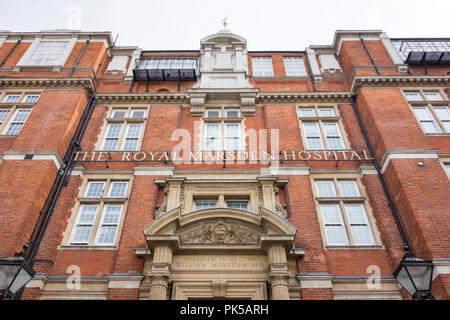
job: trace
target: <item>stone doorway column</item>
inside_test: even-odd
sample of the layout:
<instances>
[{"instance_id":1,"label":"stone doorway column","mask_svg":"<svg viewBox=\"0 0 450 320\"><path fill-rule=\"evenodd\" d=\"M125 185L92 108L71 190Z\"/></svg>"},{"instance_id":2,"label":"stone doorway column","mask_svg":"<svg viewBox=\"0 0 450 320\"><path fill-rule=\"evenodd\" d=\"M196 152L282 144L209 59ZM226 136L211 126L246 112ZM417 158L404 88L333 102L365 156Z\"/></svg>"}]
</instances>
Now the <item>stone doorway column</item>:
<instances>
[{"instance_id":1,"label":"stone doorway column","mask_svg":"<svg viewBox=\"0 0 450 320\"><path fill-rule=\"evenodd\" d=\"M269 273L271 286L272 300L290 300L289 291L289 287L288 283L289 277L288 267L286 254L286 250L284 244L276 243L269 243L267 246L268 259L269 267Z\"/></svg>"},{"instance_id":2,"label":"stone doorway column","mask_svg":"<svg viewBox=\"0 0 450 320\"><path fill-rule=\"evenodd\" d=\"M149 271L147 275L150 281L150 287L149 300L167 300L167 292L168 286L170 282L170 270L169 268L172 262L172 257L173 253L172 246L168 243L160 243L153 247L153 260L151 264L152 267L150 273Z\"/></svg>"}]
</instances>

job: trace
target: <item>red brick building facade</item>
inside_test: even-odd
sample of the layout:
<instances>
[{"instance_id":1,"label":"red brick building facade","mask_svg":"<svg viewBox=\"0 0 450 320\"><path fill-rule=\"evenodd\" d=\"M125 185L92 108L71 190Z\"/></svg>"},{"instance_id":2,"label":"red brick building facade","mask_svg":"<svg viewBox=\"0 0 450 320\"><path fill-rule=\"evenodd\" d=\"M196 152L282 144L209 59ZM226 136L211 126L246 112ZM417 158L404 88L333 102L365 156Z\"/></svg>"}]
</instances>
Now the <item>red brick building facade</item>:
<instances>
[{"instance_id":1,"label":"red brick building facade","mask_svg":"<svg viewBox=\"0 0 450 320\"><path fill-rule=\"evenodd\" d=\"M0 259L24 251L37 274L17 296L23 299L188 299L233 298L256 299L412 299L393 276L405 253L405 244L417 258L433 261L432 294L437 300L450 298L450 97L450 39L391 39L382 31L337 31L332 45L311 46L299 52L247 52L246 39L225 30L202 39L197 51L146 51L136 47L119 47L112 44L111 33L62 31L32 33L0 32Z\"/></svg>"}]
</instances>

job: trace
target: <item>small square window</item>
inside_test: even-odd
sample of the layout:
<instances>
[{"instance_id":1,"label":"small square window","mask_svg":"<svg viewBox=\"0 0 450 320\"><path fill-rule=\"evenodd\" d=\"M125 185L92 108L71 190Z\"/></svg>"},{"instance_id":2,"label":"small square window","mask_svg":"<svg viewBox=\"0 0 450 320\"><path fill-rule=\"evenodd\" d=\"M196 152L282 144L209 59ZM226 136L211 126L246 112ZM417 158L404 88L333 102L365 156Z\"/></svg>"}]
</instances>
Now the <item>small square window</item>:
<instances>
[{"instance_id":1,"label":"small square window","mask_svg":"<svg viewBox=\"0 0 450 320\"><path fill-rule=\"evenodd\" d=\"M3 102L8 103L15 103L19 101L20 95L6 95L3 101Z\"/></svg>"},{"instance_id":2,"label":"small square window","mask_svg":"<svg viewBox=\"0 0 450 320\"><path fill-rule=\"evenodd\" d=\"M127 113L127 110L123 110L117 109L115 110L113 110L112 114L112 118L117 119L124 119Z\"/></svg>"},{"instance_id":3,"label":"small square window","mask_svg":"<svg viewBox=\"0 0 450 320\"><path fill-rule=\"evenodd\" d=\"M356 181L340 181L338 182L342 197L359 197L360 195L358 187Z\"/></svg>"},{"instance_id":4,"label":"small square window","mask_svg":"<svg viewBox=\"0 0 450 320\"><path fill-rule=\"evenodd\" d=\"M209 118L220 118L221 116L221 109L207 109L206 113L206 117Z\"/></svg>"},{"instance_id":5,"label":"small square window","mask_svg":"<svg viewBox=\"0 0 450 320\"><path fill-rule=\"evenodd\" d=\"M249 202L246 200L227 200L226 203L227 208L237 209L240 210L245 211L249 211Z\"/></svg>"},{"instance_id":6,"label":"small square window","mask_svg":"<svg viewBox=\"0 0 450 320\"><path fill-rule=\"evenodd\" d=\"M225 110L226 118L239 118L240 116L240 110L238 109L227 109Z\"/></svg>"},{"instance_id":7,"label":"small square window","mask_svg":"<svg viewBox=\"0 0 450 320\"><path fill-rule=\"evenodd\" d=\"M85 196L86 197L94 197L92 198L100 197L102 196L105 184L105 182L103 181L98 181L94 182L92 181L88 183L87 190Z\"/></svg>"},{"instance_id":8,"label":"small square window","mask_svg":"<svg viewBox=\"0 0 450 320\"><path fill-rule=\"evenodd\" d=\"M206 209L215 208L217 207L217 201L213 200L197 200L194 202L195 208L195 210L202 210Z\"/></svg>"},{"instance_id":9,"label":"small square window","mask_svg":"<svg viewBox=\"0 0 450 320\"><path fill-rule=\"evenodd\" d=\"M439 92L424 92L424 97L425 95L426 100L431 101L443 101L443 99Z\"/></svg>"},{"instance_id":10,"label":"small square window","mask_svg":"<svg viewBox=\"0 0 450 320\"><path fill-rule=\"evenodd\" d=\"M319 197L337 197L336 192L333 181L329 180L331 181L316 181L316 185L317 191Z\"/></svg>"},{"instance_id":11,"label":"small square window","mask_svg":"<svg viewBox=\"0 0 450 320\"><path fill-rule=\"evenodd\" d=\"M131 112L131 118L138 118L140 119L145 118L146 112L146 110L140 109L133 109Z\"/></svg>"},{"instance_id":12,"label":"small square window","mask_svg":"<svg viewBox=\"0 0 450 320\"><path fill-rule=\"evenodd\" d=\"M300 111L300 116L303 117L316 117L316 113L314 108L301 108Z\"/></svg>"},{"instance_id":13,"label":"small square window","mask_svg":"<svg viewBox=\"0 0 450 320\"><path fill-rule=\"evenodd\" d=\"M128 183L126 182L112 182L111 185L110 189L109 194L108 196L112 198L121 198L125 197L127 189Z\"/></svg>"},{"instance_id":14,"label":"small square window","mask_svg":"<svg viewBox=\"0 0 450 320\"><path fill-rule=\"evenodd\" d=\"M24 99L24 103L36 103L38 100L40 96L41 95L29 94L27 95L26 95Z\"/></svg>"},{"instance_id":15,"label":"small square window","mask_svg":"<svg viewBox=\"0 0 450 320\"><path fill-rule=\"evenodd\" d=\"M423 99L419 92L406 92L404 93L408 101L423 101Z\"/></svg>"},{"instance_id":16,"label":"small square window","mask_svg":"<svg viewBox=\"0 0 450 320\"><path fill-rule=\"evenodd\" d=\"M319 108L319 113L321 117L334 117L335 115L334 109L332 108Z\"/></svg>"}]
</instances>

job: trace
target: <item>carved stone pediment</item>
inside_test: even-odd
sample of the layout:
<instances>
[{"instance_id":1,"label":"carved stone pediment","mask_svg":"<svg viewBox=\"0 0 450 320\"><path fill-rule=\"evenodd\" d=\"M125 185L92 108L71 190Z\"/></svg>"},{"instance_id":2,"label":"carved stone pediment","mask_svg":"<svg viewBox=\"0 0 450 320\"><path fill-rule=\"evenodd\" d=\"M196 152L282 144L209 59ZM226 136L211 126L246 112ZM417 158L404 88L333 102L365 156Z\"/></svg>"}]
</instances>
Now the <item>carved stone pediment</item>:
<instances>
[{"instance_id":1,"label":"carved stone pediment","mask_svg":"<svg viewBox=\"0 0 450 320\"><path fill-rule=\"evenodd\" d=\"M253 244L258 243L259 238L259 234L242 227L241 225L230 223L223 220L219 220L212 223L208 223L201 226L182 233L180 236L181 243L188 244L188 243L195 244Z\"/></svg>"}]
</instances>

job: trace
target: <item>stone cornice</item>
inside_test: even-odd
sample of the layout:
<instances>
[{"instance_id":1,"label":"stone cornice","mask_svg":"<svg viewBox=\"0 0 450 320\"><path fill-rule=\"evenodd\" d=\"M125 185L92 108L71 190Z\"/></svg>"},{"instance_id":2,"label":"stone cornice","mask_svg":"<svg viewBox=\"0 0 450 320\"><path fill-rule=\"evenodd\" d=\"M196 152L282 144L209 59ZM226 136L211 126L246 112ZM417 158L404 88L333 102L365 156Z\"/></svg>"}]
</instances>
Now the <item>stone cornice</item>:
<instances>
[{"instance_id":1,"label":"stone cornice","mask_svg":"<svg viewBox=\"0 0 450 320\"><path fill-rule=\"evenodd\" d=\"M180 104L188 102L188 96L183 93L169 93L165 94L97 94L96 97L98 104L111 104L118 103L116 104L125 103L146 103L169 104Z\"/></svg>"},{"instance_id":2,"label":"stone cornice","mask_svg":"<svg viewBox=\"0 0 450 320\"><path fill-rule=\"evenodd\" d=\"M258 98L258 103L262 104L269 103L285 103L318 102L348 102L350 97L351 96L349 92L269 92L265 93L259 93Z\"/></svg>"},{"instance_id":3,"label":"stone cornice","mask_svg":"<svg viewBox=\"0 0 450 320\"><path fill-rule=\"evenodd\" d=\"M90 92L94 92L94 85L92 79L88 78L38 78L40 79L32 78L14 78L0 78L0 87L5 88L24 88L43 89L78 88L85 89Z\"/></svg>"},{"instance_id":4,"label":"stone cornice","mask_svg":"<svg viewBox=\"0 0 450 320\"><path fill-rule=\"evenodd\" d=\"M350 91L353 94L357 94L361 87L386 87L429 86L435 86L450 85L450 76L357 76L353 78L353 79Z\"/></svg>"}]
</instances>

